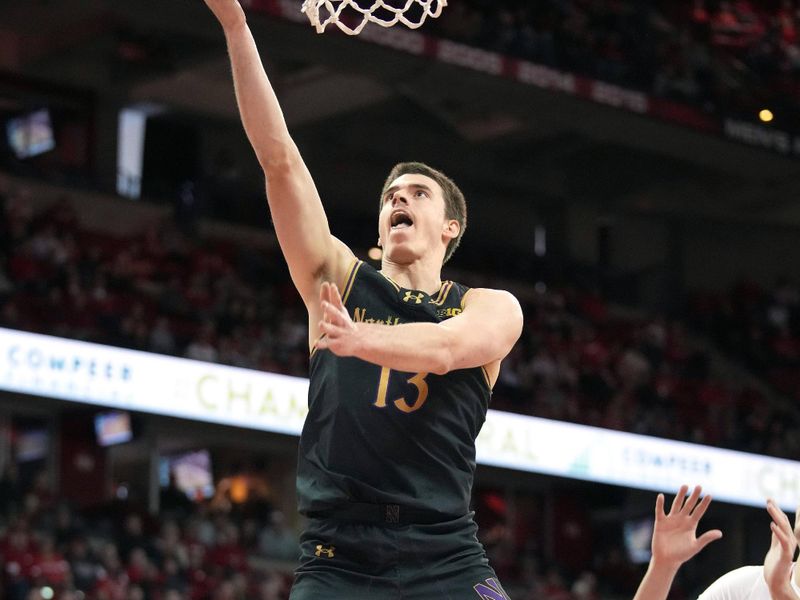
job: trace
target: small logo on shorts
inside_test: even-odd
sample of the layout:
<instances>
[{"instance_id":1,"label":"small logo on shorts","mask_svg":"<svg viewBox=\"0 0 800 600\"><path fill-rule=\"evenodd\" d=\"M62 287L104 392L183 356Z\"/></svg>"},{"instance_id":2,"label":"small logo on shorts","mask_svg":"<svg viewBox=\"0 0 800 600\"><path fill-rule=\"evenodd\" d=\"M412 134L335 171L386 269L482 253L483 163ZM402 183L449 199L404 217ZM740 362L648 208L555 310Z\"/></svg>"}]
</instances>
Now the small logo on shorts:
<instances>
[{"instance_id":1,"label":"small logo on shorts","mask_svg":"<svg viewBox=\"0 0 800 600\"><path fill-rule=\"evenodd\" d=\"M495 578L489 578L485 582L474 585L474 588L480 600L510 600L508 596L503 589L499 581Z\"/></svg>"},{"instance_id":2,"label":"small logo on shorts","mask_svg":"<svg viewBox=\"0 0 800 600\"><path fill-rule=\"evenodd\" d=\"M324 556L327 558L333 558L334 556L335 546L326 547L319 543L316 547L315 556L320 557Z\"/></svg>"},{"instance_id":3,"label":"small logo on shorts","mask_svg":"<svg viewBox=\"0 0 800 600\"><path fill-rule=\"evenodd\" d=\"M385 505L385 522L389 524L400 524L400 505L389 504L391 505Z\"/></svg>"}]
</instances>

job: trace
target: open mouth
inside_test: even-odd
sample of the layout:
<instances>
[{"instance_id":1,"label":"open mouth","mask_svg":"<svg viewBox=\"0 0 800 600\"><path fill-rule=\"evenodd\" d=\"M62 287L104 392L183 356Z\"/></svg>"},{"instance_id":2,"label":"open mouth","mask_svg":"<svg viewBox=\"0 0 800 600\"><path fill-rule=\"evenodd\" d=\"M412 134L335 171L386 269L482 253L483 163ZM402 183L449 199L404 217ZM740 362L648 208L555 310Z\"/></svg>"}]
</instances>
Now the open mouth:
<instances>
[{"instance_id":1,"label":"open mouth","mask_svg":"<svg viewBox=\"0 0 800 600\"><path fill-rule=\"evenodd\" d=\"M413 226L413 221L409 214L403 211L395 211L391 216L390 224L392 230L406 229Z\"/></svg>"}]
</instances>

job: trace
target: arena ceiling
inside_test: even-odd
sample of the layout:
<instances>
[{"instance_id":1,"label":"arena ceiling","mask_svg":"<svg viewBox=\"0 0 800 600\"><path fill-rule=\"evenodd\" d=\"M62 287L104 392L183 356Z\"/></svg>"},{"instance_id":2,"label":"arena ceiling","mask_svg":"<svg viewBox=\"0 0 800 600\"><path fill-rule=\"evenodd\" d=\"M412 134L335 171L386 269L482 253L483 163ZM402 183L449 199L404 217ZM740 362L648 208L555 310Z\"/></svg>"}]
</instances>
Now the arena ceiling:
<instances>
[{"instance_id":1,"label":"arena ceiling","mask_svg":"<svg viewBox=\"0 0 800 600\"><path fill-rule=\"evenodd\" d=\"M417 58L334 34L316 35L310 27L258 16L251 24L294 135L306 153L320 186L336 186L339 198L363 200L393 161L417 158L441 166L474 193L487 194L500 207L516 208L534 201L540 206L570 202L596 202L611 212L718 218L800 226L798 161L556 93L524 87L507 80ZM77 88L91 89L114 99L156 101L186 112L234 122L238 119L221 32L201 0L54 0L32 3L0 3L0 72ZM14 103L13 95L0 95L0 103Z\"/></svg>"}]
</instances>

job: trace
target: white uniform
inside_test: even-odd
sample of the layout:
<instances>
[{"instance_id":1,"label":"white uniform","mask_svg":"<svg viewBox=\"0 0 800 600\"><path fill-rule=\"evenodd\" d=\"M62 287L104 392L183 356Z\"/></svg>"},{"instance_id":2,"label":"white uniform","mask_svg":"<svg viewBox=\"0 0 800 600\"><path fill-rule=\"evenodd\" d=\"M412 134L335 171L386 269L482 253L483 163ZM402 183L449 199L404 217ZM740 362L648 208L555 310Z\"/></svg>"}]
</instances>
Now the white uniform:
<instances>
[{"instance_id":1,"label":"white uniform","mask_svg":"<svg viewBox=\"0 0 800 600\"><path fill-rule=\"evenodd\" d=\"M727 573L718 579L699 596L698 600L772 600L763 574L763 566L745 566ZM791 585L794 591L800 596L800 589L794 580L794 567L793 565Z\"/></svg>"}]
</instances>

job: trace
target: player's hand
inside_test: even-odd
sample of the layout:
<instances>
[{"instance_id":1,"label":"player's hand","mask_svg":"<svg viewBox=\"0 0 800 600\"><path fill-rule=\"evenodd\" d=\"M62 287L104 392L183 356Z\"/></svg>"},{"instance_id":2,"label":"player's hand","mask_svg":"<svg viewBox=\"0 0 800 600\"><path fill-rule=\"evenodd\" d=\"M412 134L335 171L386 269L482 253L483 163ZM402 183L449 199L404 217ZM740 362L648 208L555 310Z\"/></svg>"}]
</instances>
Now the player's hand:
<instances>
[{"instance_id":1,"label":"player's hand","mask_svg":"<svg viewBox=\"0 0 800 600\"><path fill-rule=\"evenodd\" d=\"M798 505L795 515L794 530L794 535L796 540L800 545L800 505Z\"/></svg>"},{"instance_id":2,"label":"player's hand","mask_svg":"<svg viewBox=\"0 0 800 600\"><path fill-rule=\"evenodd\" d=\"M797 598L790 586L790 579L792 575L792 563L798 543L793 529L788 517L771 498L767 503L767 510L773 520L770 526L772 533L770 547L765 557L764 564L764 577L773 598Z\"/></svg>"},{"instance_id":3,"label":"player's hand","mask_svg":"<svg viewBox=\"0 0 800 600\"><path fill-rule=\"evenodd\" d=\"M207 5L225 30L226 29L246 22L245 14L238 0L204 0Z\"/></svg>"},{"instance_id":4,"label":"player's hand","mask_svg":"<svg viewBox=\"0 0 800 600\"><path fill-rule=\"evenodd\" d=\"M358 329L344 306L337 286L331 283L323 282L320 288L320 306L322 317L319 323L319 331L322 336L317 343L317 349L328 349L338 356L352 356L356 350Z\"/></svg>"},{"instance_id":5,"label":"player's hand","mask_svg":"<svg viewBox=\"0 0 800 600\"><path fill-rule=\"evenodd\" d=\"M699 521L705 513L711 501L711 496L707 495L700 501L701 487L697 485L690 496L686 497L688 486L683 485L673 501L669 514L664 513L665 498L663 494L659 494L656 502L654 531L651 544L654 564L677 568L701 551L706 545L722 537L722 532L718 530L711 530L696 538L696 531Z\"/></svg>"}]
</instances>

